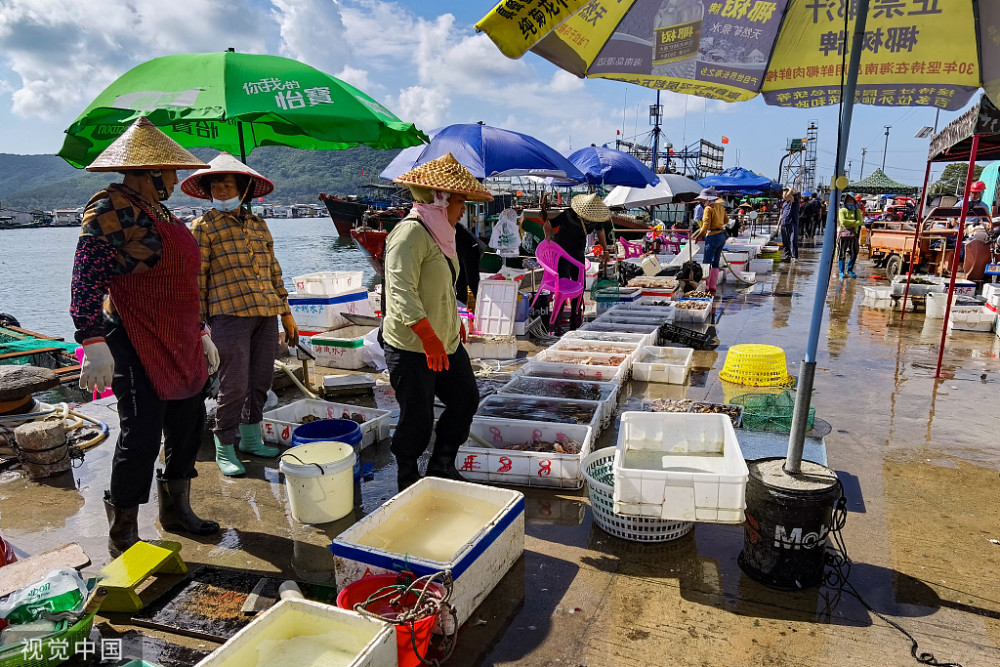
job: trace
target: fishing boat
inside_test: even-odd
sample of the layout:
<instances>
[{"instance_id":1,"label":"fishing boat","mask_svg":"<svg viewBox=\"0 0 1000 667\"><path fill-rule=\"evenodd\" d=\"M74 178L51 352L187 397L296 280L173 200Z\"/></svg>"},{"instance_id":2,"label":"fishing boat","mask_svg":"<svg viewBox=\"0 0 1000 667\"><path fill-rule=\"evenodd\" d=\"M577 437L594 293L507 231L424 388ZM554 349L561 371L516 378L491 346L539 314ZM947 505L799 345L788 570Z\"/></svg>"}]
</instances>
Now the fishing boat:
<instances>
[{"instance_id":1,"label":"fishing boat","mask_svg":"<svg viewBox=\"0 0 1000 667\"><path fill-rule=\"evenodd\" d=\"M78 344L66 342L63 338L49 336L19 327L17 320L0 312L0 364L29 365L53 369L62 384L73 385L78 381L80 372L80 363L75 354Z\"/></svg>"},{"instance_id":2,"label":"fishing boat","mask_svg":"<svg viewBox=\"0 0 1000 667\"><path fill-rule=\"evenodd\" d=\"M345 238L350 237L352 229L363 224L363 217L368 213L387 214L391 217L403 217L410 204L405 195L406 191L398 186L372 183L358 186L358 194L344 196L320 194L319 199L325 204L340 237Z\"/></svg>"}]
</instances>

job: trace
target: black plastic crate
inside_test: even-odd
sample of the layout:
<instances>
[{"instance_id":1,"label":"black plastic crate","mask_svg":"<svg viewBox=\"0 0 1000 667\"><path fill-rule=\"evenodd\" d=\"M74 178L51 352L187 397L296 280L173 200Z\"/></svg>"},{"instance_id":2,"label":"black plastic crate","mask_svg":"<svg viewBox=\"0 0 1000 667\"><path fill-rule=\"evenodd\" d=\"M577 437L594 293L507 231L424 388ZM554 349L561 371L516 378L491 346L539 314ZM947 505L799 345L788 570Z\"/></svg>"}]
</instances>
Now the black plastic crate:
<instances>
[{"instance_id":1,"label":"black plastic crate","mask_svg":"<svg viewBox=\"0 0 1000 667\"><path fill-rule=\"evenodd\" d=\"M664 323L659 330L659 335L660 341L677 343L695 349L700 350L714 347L717 343L714 331L714 327L710 327L708 331L702 332L675 325L672 323Z\"/></svg>"}]
</instances>

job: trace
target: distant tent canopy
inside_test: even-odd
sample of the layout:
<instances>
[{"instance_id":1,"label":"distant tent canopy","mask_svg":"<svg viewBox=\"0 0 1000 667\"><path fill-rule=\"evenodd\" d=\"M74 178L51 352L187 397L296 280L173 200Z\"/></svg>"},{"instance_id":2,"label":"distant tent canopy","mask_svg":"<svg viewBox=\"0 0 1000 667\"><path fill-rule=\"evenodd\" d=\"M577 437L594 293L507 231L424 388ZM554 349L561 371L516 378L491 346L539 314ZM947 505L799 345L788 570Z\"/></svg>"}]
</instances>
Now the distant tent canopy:
<instances>
[{"instance_id":1,"label":"distant tent canopy","mask_svg":"<svg viewBox=\"0 0 1000 667\"><path fill-rule=\"evenodd\" d=\"M717 191L734 194L756 194L769 191L780 191L783 186L779 183L741 167L730 167L719 174L706 177L696 181L703 187L714 187Z\"/></svg>"},{"instance_id":2,"label":"distant tent canopy","mask_svg":"<svg viewBox=\"0 0 1000 667\"><path fill-rule=\"evenodd\" d=\"M919 191L918 187L902 184L890 178L880 169L875 169L875 171L867 177L860 181L849 184L845 190L851 192L867 194L884 194L915 195Z\"/></svg>"}]
</instances>

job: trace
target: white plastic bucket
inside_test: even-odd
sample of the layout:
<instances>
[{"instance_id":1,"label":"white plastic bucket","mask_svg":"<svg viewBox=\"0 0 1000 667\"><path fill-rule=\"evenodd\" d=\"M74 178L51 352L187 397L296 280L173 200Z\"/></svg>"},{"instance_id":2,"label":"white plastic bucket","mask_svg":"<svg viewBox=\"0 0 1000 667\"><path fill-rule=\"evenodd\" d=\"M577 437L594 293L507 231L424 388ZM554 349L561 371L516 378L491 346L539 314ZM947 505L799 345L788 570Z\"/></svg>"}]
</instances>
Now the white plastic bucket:
<instances>
[{"instance_id":1,"label":"white plastic bucket","mask_svg":"<svg viewBox=\"0 0 1000 667\"><path fill-rule=\"evenodd\" d=\"M279 470L284 476L293 518L300 522L308 524L320 524L338 520L352 511L354 503L353 468L356 456L351 445L333 441L318 441L293 447L282 454L279 464Z\"/></svg>"}]
</instances>

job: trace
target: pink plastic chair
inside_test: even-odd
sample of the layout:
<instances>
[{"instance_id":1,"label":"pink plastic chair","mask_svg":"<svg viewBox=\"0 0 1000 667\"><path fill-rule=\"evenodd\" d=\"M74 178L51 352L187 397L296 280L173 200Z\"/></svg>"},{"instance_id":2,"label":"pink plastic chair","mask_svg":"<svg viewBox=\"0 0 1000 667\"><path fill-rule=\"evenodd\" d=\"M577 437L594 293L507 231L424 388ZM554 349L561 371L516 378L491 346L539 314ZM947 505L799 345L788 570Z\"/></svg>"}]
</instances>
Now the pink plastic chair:
<instances>
[{"instance_id":1,"label":"pink plastic chair","mask_svg":"<svg viewBox=\"0 0 1000 667\"><path fill-rule=\"evenodd\" d=\"M641 243L632 242L624 238L620 238L619 241L623 248L625 259L640 257L643 255Z\"/></svg>"},{"instance_id":2,"label":"pink plastic chair","mask_svg":"<svg viewBox=\"0 0 1000 667\"><path fill-rule=\"evenodd\" d=\"M531 305L533 307L542 291L545 290L553 295L553 305L549 324L555 324L564 304L568 301L581 296L585 288L585 268L583 264L572 257L560 246L553 241L542 241L536 248L536 258L544 270L542 282ZM564 259L578 268L578 279L559 278L558 268L560 259Z\"/></svg>"},{"instance_id":3,"label":"pink plastic chair","mask_svg":"<svg viewBox=\"0 0 1000 667\"><path fill-rule=\"evenodd\" d=\"M664 239L664 246L670 253L679 254L681 245L689 240L691 231L687 230L672 229Z\"/></svg>"}]
</instances>

